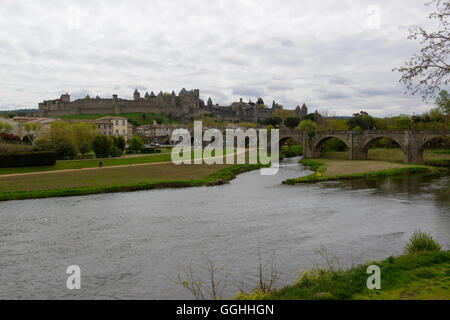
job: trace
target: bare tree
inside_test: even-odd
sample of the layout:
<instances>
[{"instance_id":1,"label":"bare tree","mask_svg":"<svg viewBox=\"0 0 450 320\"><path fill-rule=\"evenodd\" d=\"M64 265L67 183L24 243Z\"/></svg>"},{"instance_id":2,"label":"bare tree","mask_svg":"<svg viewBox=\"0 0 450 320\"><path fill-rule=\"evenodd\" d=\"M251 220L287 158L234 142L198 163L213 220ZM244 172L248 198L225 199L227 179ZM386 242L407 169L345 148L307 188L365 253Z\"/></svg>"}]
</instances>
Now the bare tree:
<instances>
[{"instance_id":1,"label":"bare tree","mask_svg":"<svg viewBox=\"0 0 450 320\"><path fill-rule=\"evenodd\" d=\"M424 100L434 97L439 91L448 85L450 67L448 58L450 50L450 35L449 30L450 2L447 0L432 0L425 5L435 7L434 12L429 15L429 18L438 20L439 26L439 30L434 32L429 32L422 28L411 30L408 39L413 40L420 40L423 47L419 53L414 55L411 59L401 67L393 70L401 73L400 82L405 84L408 92L409 90L413 95L420 94Z\"/></svg>"}]
</instances>

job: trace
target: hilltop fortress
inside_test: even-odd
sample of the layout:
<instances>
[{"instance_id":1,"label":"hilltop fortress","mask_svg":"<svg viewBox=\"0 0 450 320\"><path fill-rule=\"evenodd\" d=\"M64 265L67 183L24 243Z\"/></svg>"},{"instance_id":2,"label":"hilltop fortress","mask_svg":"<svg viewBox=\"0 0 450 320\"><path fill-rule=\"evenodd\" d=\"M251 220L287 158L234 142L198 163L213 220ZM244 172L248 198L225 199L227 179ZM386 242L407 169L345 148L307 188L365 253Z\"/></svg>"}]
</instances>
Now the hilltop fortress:
<instances>
[{"instance_id":1,"label":"hilltop fortress","mask_svg":"<svg viewBox=\"0 0 450 320\"><path fill-rule=\"evenodd\" d=\"M44 117L55 117L69 115L94 114L114 114L119 115L125 113L150 113L170 115L185 119L197 117L206 114L212 114L216 115L218 119L226 121L246 121L255 122L259 120L264 120L272 117L274 112L282 108L274 101L271 108L265 107L264 101L260 98L256 104L250 101L246 103L241 99L230 106L224 106L214 105L210 97L206 103L200 99L200 93L199 89L188 91L184 88L177 96L173 90L171 94L161 92L157 95L147 92L143 98L136 88L132 100L121 99L117 95L113 95L112 99L104 99L99 97L93 98L87 96L83 99L71 101L69 93L64 94L58 99L45 101L39 104L40 115ZM305 104L303 108L297 107L296 114L300 119L307 115L307 109Z\"/></svg>"}]
</instances>

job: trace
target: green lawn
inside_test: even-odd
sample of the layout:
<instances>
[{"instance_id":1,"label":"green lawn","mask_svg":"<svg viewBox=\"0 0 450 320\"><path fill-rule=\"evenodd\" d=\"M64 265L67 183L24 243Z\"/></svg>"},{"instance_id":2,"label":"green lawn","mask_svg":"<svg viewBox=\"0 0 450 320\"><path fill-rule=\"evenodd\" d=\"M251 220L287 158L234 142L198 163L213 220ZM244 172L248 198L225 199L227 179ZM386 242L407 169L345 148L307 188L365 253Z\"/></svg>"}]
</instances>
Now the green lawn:
<instances>
[{"instance_id":1,"label":"green lawn","mask_svg":"<svg viewBox=\"0 0 450 320\"><path fill-rule=\"evenodd\" d=\"M37 172L78 169L93 168L99 167L99 162L102 161L104 167L127 165L131 165L148 163L163 162L167 162L171 161L171 156L170 152L165 154L158 154L145 156L120 158L99 159L81 160L72 160L57 161L56 166L40 167L7 168L0 168L0 175L11 174L15 174Z\"/></svg>"},{"instance_id":2,"label":"green lawn","mask_svg":"<svg viewBox=\"0 0 450 320\"><path fill-rule=\"evenodd\" d=\"M0 168L0 175L28 173L53 171L64 170L95 168L99 167L99 162L103 161L103 167L144 164L148 163L167 162L172 162L172 155L171 151L166 153L149 155L141 155L133 157L114 158L102 159L76 160L69 160L57 161L56 166L32 167L6 168ZM224 149L224 155L228 152L233 152L232 149ZM213 157L215 153L213 150Z\"/></svg>"}]
</instances>

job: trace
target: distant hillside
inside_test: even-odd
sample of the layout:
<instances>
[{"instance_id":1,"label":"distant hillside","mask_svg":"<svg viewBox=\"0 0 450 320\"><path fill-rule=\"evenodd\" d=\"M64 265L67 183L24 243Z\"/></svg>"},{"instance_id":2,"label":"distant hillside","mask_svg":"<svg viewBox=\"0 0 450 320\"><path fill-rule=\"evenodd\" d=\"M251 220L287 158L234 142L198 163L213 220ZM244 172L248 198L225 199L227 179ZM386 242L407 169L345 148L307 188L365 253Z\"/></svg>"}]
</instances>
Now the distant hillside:
<instances>
[{"instance_id":1,"label":"distant hillside","mask_svg":"<svg viewBox=\"0 0 450 320\"><path fill-rule=\"evenodd\" d=\"M39 113L39 109L18 109L14 110L8 110L0 111L0 115L9 114L17 115L32 114L37 114Z\"/></svg>"}]
</instances>

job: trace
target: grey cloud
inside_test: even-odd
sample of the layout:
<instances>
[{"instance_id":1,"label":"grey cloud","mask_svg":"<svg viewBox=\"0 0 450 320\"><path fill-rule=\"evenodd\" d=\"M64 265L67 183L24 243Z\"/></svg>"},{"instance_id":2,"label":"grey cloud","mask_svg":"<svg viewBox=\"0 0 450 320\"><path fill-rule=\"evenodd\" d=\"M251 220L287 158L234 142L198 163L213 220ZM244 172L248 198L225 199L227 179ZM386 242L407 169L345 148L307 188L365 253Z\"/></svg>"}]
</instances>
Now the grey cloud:
<instances>
[{"instance_id":1,"label":"grey cloud","mask_svg":"<svg viewBox=\"0 0 450 320\"><path fill-rule=\"evenodd\" d=\"M419 49L419 45L406 39L408 34L407 27L429 23L421 0L380 1L383 24L377 31L365 28L365 11L374 2L370 0L340 2L325 0L319 4L313 0L298 1L285 0L282 7L276 1L232 0L221 2L202 0L147 1L141 0L119 1L113 0L80 1L37 0L31 1L5 1L0 10L4 13L0 22L0 95L4 106L36 107L41 100L56 98L57 92L69 91L73 97L84 97L86 93L107 96L113 91L123 97L131 97L135 88L162 88L179 91L182 87L200 89L202 97L211 96L216 103L226 104L241 96L254 99L261 96L267 101L277 100L290 109L302 102L350 115L352 109L359 110L361 105L377 106L380 114L394 111L420 113L427 108L418 97L403 96L404 88L398 84L399 75L391 72L392 68L400 65ZM71 7L78 8L79 16L73 26L67 13ZM16 92L17 87L24 88L23 92Z\"/></svg>"},{"instance_id":2,"label":"grey cloud","mask_svg":"<svg viewBox=\"0 0 450 320\"><path fill-rule=\"evenodd\" d=\"M262 97L264 96L264 92L261 90L254 88L248 88L236 87L238 88L233 88L232 94L238 96L246 97L251 98L257 98Z\"/></svg>"}]
</instances>

